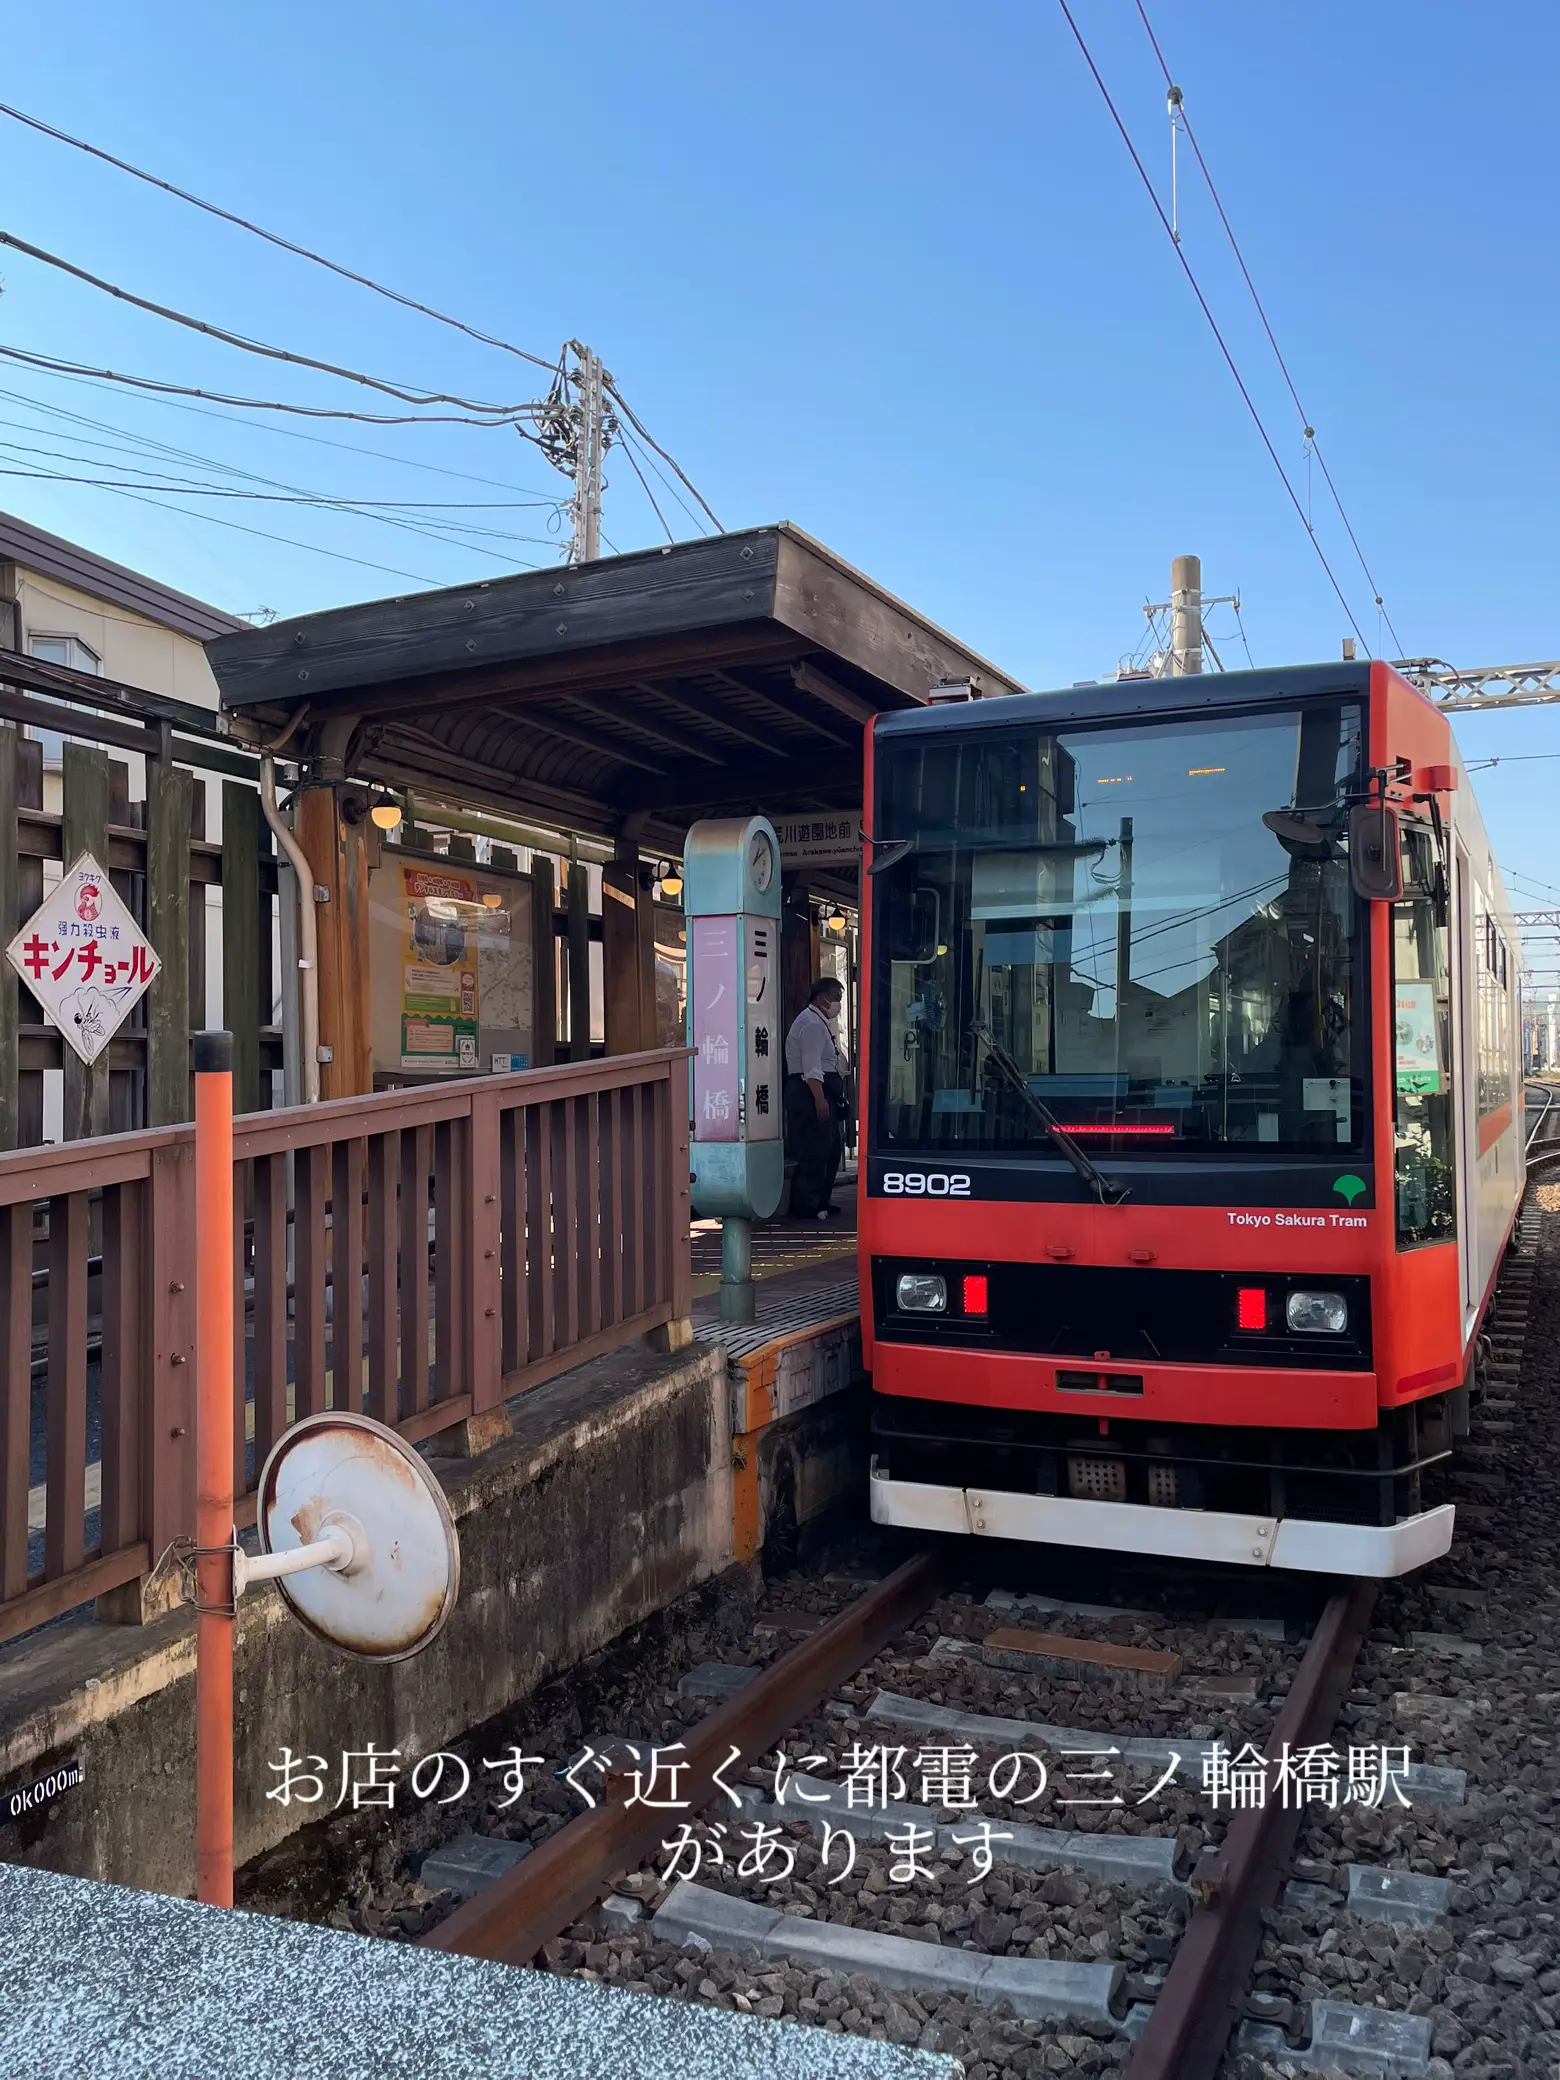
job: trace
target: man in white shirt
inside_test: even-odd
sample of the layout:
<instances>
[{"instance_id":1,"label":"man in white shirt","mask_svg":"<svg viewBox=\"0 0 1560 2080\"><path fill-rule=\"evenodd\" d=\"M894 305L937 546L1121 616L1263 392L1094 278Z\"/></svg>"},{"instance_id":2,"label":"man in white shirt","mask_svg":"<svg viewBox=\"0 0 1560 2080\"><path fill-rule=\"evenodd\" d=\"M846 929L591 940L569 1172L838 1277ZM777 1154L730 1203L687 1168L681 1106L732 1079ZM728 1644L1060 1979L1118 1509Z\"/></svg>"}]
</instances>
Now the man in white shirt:
<instances>
[{"instance_id":1,"label":"man in white shirt","mask_svg":"<svg viewBox=\"0 0 1560 2080\"><path fill-rule=\"evenodd\" d=\"M784 1113L787 1141L795 1160L790 1203L792 1218L826 1220L837 1213L831 1200L842 1157L841 1119L845 1106L841 1057L832 1022L838 1017L843 1001L842 985L832 976L814 981L808 1005L791 1025L785 1043Z\"/></svg>"}]
</instances>

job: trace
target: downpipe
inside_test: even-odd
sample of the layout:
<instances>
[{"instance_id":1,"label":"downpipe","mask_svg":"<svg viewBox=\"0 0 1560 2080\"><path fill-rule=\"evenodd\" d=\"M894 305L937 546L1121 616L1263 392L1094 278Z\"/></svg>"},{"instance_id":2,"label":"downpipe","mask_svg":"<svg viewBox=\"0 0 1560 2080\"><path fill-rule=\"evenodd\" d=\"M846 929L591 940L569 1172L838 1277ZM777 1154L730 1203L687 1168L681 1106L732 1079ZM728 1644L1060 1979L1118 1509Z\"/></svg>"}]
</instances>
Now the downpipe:
<instances>
[{"instance_id":1,"label":"downpipe","mask_svg":"<svg viewBox=\"0 0 1560 2080\"><path fill-rule=\"evenodd\" d=\"M298 840L279 812L276 796L274 756L267 750L261 753L261 801L265 818L296 874L299 919L300 1085L304 1104L320 1102L318 939L314 876Z\"/></svg>"}]
</instances>

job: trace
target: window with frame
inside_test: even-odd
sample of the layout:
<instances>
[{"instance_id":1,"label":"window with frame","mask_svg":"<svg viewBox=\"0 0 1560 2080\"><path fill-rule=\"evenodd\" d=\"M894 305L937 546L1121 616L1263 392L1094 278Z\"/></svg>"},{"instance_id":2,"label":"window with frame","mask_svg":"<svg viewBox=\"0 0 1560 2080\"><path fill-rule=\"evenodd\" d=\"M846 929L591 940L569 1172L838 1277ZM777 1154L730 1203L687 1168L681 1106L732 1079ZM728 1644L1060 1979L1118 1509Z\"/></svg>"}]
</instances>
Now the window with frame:
<instances>
[{"instance_id":1,"label":"window with frame","mask_svg":"<svg viewBox=\"0 0 1560 2080\"><path fill-rule=\"evenodd\" d=\"M1428 828L1405 824L1402 833L1402 899L1392 905L1395 1173L1396 1238L1399 1249L1452 1240L1457 1233L1446 885L1436 839Z\"/></svg>"},{"instance_id":2,"label":"window with frame","mask_svg":"<svg viewBox=\"0 0 1560 2080\"><path fill-rule=\"evenodd\" d=\"M66 634L32 633L28 639L28 653L40 661L95 675L101 675L101 658L77 636ZM63 764L64 736L59 732L29 726L28 734L43 746L43 762L46 770L58 772Z\"/></svg>"}]
</instances>

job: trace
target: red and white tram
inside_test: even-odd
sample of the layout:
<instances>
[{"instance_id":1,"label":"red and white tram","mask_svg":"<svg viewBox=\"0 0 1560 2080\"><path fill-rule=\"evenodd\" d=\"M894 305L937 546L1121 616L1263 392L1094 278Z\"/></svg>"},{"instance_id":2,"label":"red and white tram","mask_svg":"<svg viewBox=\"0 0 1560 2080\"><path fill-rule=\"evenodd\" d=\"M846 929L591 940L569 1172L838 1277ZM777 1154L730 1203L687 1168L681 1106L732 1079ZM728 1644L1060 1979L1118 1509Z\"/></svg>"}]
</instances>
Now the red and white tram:
<instances>
[{"instance_id":1,"label":"red and white tram","mask_svg":"<svg viewBox=\"0 0 1560 2080\"><path fill-rule=\"evenodd\" d=\"M1455 1511L1423 1502L1420 1477L1464 1432L1476 1339L1524 1184L1518 937L1446 717L1386 665L1351 663L1095 686L882 715L868 728L860 1235L864 1335L873 1388L872 1515L876 1521L951 1532L1316 1571L1396 1576L1447 1550Z\"/></svg>"}]
</instances>

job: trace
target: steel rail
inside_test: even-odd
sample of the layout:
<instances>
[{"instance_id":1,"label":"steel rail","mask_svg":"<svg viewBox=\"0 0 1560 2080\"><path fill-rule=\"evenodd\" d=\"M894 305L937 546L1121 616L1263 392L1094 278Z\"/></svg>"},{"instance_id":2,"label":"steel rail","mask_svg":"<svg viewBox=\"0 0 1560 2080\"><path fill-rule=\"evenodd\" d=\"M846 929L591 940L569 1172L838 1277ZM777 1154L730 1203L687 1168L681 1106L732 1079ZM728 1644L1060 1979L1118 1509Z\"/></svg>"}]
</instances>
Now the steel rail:
<instances>
[{"instance_id":1,"label":"steel rail","mask_svg":"<svg viewBox=\"0 0 1560 2080\"><path fill-rule=\"evenodd\" d=\"M1263 1914L1273 1901L1305 1815L1303 1807L1270 1802L1233 1815L1217 1855L1203 1860L1193 1877L1194 1909L1153 2009L1125 2069L1131 2080L1213 2080L1239 2016L1264 1930ZM1369 1624L1379 1590L1376 1580L1358 1579L1343 1585L1328 1603L1267 1742L1268 1757L1323 1741L1331 1730Z\"/></svg>"},{"instance_id":2,"label":"steel rail","mask_svg":"<svg viewBox=\"0 0 1560 2080\"><path fill-rule=\"evenodd\" d=\"M679 1810L697 1814L719 1793L714 1774L732 1762L734 1749L747 1762L770 1750L803 1714L814 1709L932 1603L942 1584L942 1563L935 1550L911 1558L809 1637L783 1655L688 1734L680 1760ZM420 1939L420 1946L519 1965L531 1962L547 1943L596 1903L613 1875L661 1846L668 1819L666 1807L624 1803L624 1783L609 1778L603 1803L572 1821Z\"/></svg>"}]
</instances>

